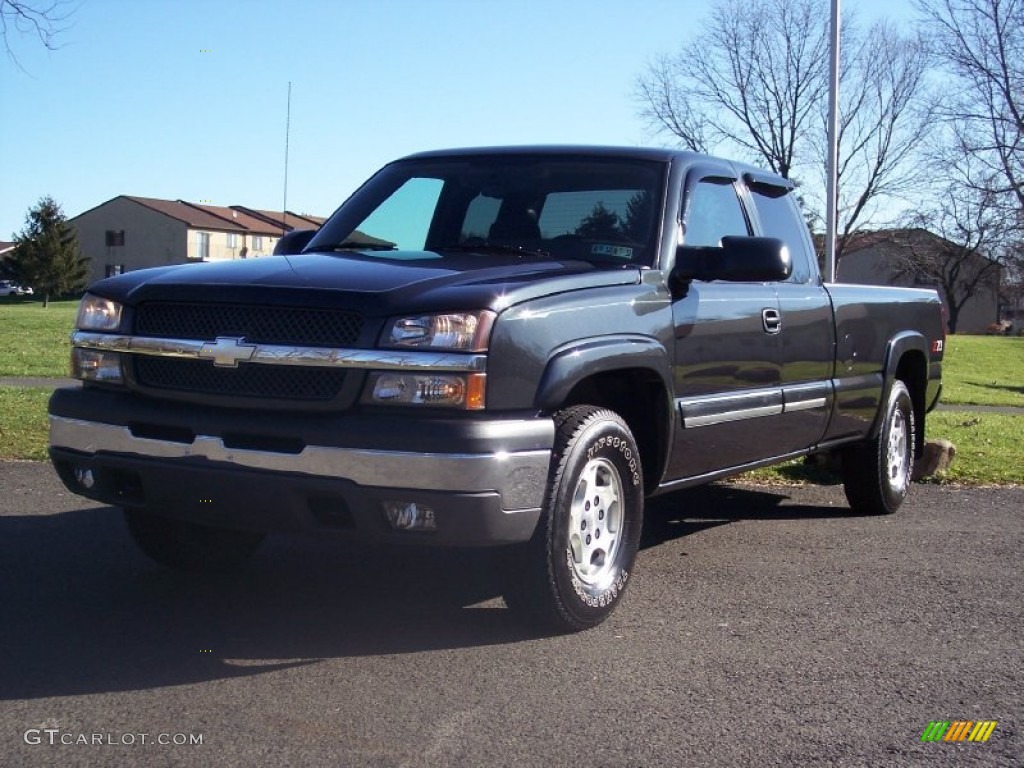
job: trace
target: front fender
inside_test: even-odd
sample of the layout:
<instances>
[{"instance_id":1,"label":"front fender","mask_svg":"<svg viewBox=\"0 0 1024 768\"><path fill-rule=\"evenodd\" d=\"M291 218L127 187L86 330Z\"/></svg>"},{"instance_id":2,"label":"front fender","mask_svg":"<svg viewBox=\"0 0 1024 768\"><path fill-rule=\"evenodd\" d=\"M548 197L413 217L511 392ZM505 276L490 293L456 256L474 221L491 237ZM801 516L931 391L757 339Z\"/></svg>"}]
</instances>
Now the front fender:
<instances>
[{"instance_id":1,"label":"front fender","mask_svg":"<svg viewBox=\"0 0 1024 768\"><path fill-rule=\"evenodd\" d=\"M545 367L538 389L535 404L542 410L555 410L565 402L570 392L582 381L597 374L629 369L648 369L658 376L667 392L671 392L671 366L665 347L657 340L643 335L619 335L577 340L555 350Z\"/></svg>"}]
</instances>

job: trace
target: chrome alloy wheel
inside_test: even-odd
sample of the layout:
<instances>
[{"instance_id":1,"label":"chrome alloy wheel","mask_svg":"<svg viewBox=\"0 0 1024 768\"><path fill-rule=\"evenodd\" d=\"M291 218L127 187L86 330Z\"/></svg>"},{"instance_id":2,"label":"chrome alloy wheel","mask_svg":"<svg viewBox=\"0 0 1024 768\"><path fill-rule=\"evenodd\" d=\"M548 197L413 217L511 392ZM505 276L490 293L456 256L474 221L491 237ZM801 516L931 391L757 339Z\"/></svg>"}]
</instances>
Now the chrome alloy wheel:
<instances>
[{"instance_id":1,"label":"chrome alloy wheel","mask_svg":"<svg viewBox=\"0 0 1024 768\"><path fill-rule=\"evenodd\" d=\"M906 486L910 463L908 447L908 423L901 409L897 408L893 411L887 436L886 463L888 483L893 490L899 490Z\"/></svg>"},{"instance_id":2,"label":"chrome alloy wheel","mask_svg":"<svg viewBox=\"0 0 1024 768\"><path fill-rule=\"evenodd\" d=\"M604 458L595 458L588 461L580 475L571 503L569 525L569 548L576 576L587 585L598 586L615 574L615 563L621 540L623 511L622 507L623 493L619 472L613 464Z\"/></svg>"}]
</instances>

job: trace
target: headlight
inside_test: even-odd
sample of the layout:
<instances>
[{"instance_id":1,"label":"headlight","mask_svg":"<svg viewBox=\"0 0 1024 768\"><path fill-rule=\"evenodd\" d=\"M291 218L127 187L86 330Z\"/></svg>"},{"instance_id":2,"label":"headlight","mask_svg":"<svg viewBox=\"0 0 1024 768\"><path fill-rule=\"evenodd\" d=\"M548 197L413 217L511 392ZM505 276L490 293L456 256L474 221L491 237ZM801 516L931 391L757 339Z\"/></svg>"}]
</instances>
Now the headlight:
<instances>
[{"instance_id":1,"label":"headlight","mask_svg":"<svg viewBox=\"0 0 1024 768\"><path fill-rule=\"evenodd\" d=\"M87 293L80 302L75 325L79 330L115 332L119 329L122 311L122 305L117 302L91 294Z\"/></svg>"},{"instance_id":2,"label":"headlight","mask_svg":"<svg viewBox=\"0 0 1024 768\"><path fill-rule=\"evenodd\" d=\"M390 321L385 328L380 344L384 347L392 347L426 349L439 349L474 352L486 351L495 313L486 311L431 314L397 318Z\"/></svg>"}]
</instances>

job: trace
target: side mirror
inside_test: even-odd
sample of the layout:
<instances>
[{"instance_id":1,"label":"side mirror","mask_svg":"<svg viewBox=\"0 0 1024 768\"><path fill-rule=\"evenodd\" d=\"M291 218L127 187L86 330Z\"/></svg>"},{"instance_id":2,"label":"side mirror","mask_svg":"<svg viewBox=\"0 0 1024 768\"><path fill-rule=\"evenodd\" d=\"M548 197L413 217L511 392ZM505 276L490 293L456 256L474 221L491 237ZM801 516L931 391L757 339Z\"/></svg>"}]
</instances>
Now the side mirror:
<instances>
[{"instance_id":1,"label":"side mirror","mask_svg":"<svg viewBox=\"0 0 1024 768\"><path fill-rule=\"evenodd\" d=\"M273 255L292 255L300 253L310 241L315 234L317 230L307 230L293 230L283 235L277 242L273 251Z\"/></svg>"},{"instance_id":2,"label":"side mirror","mask_svg":"<svg viewBox=\"0 0 1024 768\"><path fill-rule=\"evenodd\" d=\"M785 280L792 272L792 262L787 246L777 238L727 236L722 238L721 247L707 247L681 246L677 249L676 262L669 279L673 289L695 280L709 281L718 280L733 282L769 282Z\"/></svg>"}]
</instances>

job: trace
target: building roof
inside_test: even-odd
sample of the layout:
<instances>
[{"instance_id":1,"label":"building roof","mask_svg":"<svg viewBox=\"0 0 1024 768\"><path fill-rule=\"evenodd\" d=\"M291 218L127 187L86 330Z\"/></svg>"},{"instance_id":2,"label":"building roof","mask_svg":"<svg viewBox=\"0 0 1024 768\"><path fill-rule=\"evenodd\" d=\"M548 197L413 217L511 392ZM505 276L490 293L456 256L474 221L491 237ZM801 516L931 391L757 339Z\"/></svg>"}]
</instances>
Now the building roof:
<instances>
[{"instance_id":1,"label":"building roof","mask_svg":"<svg viewBox=\"0 0 1024 768\"><path fill-rule=\"evenodd\" d=\"M884 245L888 246L913 244L920 246L927 245L958 248L955 244L936 234L924 228L916 227L914 228L891 229L856 232L850 238L844 250L844 254L849 254L859 251Z\"/></svg>"},{"instance_id":2,"label":"building roof","mask_svg":"<svg viewBox=\"0 0 1024 768\"><path fill-rule=\"evenodd\" d=\"M123 195L118 198L129 200L177 220L194 229L247 233L262 235L277 235L293 229L319 228L326 219L318 216L266 210L251 209L244 206L218 206L186 201ZM106 202L72 218L77 218L110 202Z\"/></svg>"},{"instance_id":3,"label":"building roof","mask_svg":"<svg viewBox=\"0 0 1024 768\"><path fill-rule=\"evenodd\" d=\"M248 214L242 208L189 203L184 201L179 201L189 206L209 213L231 224L242 227L253 234L274 235L281 235L281 229L262 219Z\"/></svg>"},{"instance_id":4,"label":"building roof","mask_svg":"<svg viewBox=\"0 0 1024 768\"><path fill-rule=\"evenodd\" d=\"M245 228L238 224L180 200L169 200L132 196L122 196L127 199L185 223L191 228L244 232Z\"/></svg>"},{"instance_id":5,"label":"building roof","mask_svg":"<svg viewBox=\"0 0 1024 768\"><path fill-rule=\"evenodd\" d=\"M263 220L274 227L276 231L308 228L312 226L318 228L325 222L327 218L306 214L298 214L291 211L277 211L262 209L253 209L239 205L232 205L230 208Z\"/></svg>"}]
</instances>

